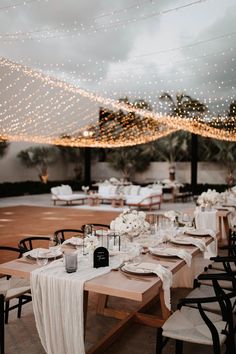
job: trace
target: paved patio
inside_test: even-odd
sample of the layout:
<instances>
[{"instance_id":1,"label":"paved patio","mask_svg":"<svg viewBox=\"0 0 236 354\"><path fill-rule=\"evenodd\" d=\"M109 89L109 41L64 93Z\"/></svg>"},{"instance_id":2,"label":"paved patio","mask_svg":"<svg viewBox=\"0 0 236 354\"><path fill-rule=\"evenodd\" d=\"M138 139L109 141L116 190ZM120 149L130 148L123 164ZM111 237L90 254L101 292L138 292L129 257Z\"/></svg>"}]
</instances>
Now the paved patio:
<instances>
[{"instance_id":1,"label":"paved patio","mask_svg":"<svg viewBox=\"0 0 236 354\"><path fill-rule=\"evenodd\" d=\"M110 211L122 211L124 208L117 207L115 208L110 205L112 204L103 204L92 206L87 205L89 204L81 205L75 203L77 202L73 202L72 206L67 206L65 203L61 202L54 206L51 198L51 194L42 194L38 195L28 195L16 197L0 198L0 207L8 206L25 205L39 206L48 207L64 207L68 209L71 208L81 209L96 210L100 210L109 212ZM161 211L170 210L183 210L191 208L195 206L194 202L176 202L174 203L166 201L161 204ZM152 209L158 212L158 207Z\"/></svg>"}]
</instances>

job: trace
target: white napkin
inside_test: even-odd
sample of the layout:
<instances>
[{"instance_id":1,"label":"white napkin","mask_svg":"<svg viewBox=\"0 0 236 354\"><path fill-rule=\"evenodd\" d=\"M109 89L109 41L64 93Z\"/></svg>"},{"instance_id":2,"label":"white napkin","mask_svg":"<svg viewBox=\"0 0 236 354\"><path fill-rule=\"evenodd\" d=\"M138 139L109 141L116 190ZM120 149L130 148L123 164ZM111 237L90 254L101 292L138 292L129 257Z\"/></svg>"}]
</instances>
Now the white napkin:
<instances>
[{"instance_id":1,"label":"white napkin","mask_svg":"<svg viewBox=\"0 0 236 354\"><path fill-rule=\"evenodd\" d=\"M83 245L83 238L77 237L72 237L68 239L63 242L63 244L71 244L76 246L80 246Z\"/></svg>"},{"instance_id":2,"label":"white napkin","mask_svg":"<svg viewBox=\"0 0 236 354\"><path fill-rule=\"evenodd\" d=\"M200 249L202 252L206 250L206 246L204 241L201 240L193 237L185 236L187 237L182 236L178 236L174 238L173 237L173 242L176 241L180 243L180 245L182 241L183 243L184 244L193 245Z\"/></svg>"},{"instance_id":3,"label":"white napkin","mask_svg":"<svg viewBox=\"0 0 236 354\"><path fill-rule=\"evenodd\" d=\"M198 236L197 232L199 229L199 237L201 237L203 235L208 235L214 238L215 238L216 233L211 229L207 228L200 229L190 228L185 228L184 231L185 234L188 234L188 231L190 235L192 230L196 231L195 232L195 235Z\"/></svg>"},{"instance_id":4,"label":"white napkin","mask_svg":"<svg viewBox=\"0 0 236 354\"><path fill-rule=\"evenodd\" d=\"M150 247L149 246L149 250L153 253L155 254L155 251L159 251L157 252L161 254L162 250L164 255L165 254L173 256L177 256L185 261L189 268L191 266L191 262L192 258L191 254L189 253L185 250L173 248L164 248L163 250L161 249Z\"/></svg>"},{"instance_id":5,"label":"white napkin","mask_svg":"<svg viewBox=\"0 0 236 354\"><path fill-rule=\"evenodd\" d=\"M171 309L170 296L170 288L172 285L172 272L168 269L159 264L157 264L146 262L142 262L135 266L135 271L142 270L145 272L145 270L147 270L159 276L162 281L162 285L164 293L164 299L166 307L170 310Z\"/></svg>"},{"instance_id":6,"label":"white napkin","mask_svg":"<svg viewBox=\"0 0 236 354\"><path fill-rule=\"evenodd\" d=\"M63 253L59 250L58 249L55 253L50 251L49 249L43 248L36 248L27 252L23 253L23 257L31 256L33 258L37 258L37 256L46 256L48 258L53 258L61 255Z\"/></svg>"}]
</instances>

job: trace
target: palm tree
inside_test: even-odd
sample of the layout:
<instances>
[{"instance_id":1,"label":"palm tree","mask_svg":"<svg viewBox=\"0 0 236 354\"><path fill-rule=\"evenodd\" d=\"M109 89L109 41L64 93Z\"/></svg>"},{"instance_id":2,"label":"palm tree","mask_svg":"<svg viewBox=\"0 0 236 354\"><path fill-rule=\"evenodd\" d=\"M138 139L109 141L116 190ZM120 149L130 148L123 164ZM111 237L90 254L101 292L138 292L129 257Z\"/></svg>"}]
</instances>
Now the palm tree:
<instances>
[{"instance_id":1,"label":"palm tree","mask_svg":"<svg viewBox=\"0 0 236 354\"><path fill-rule=\"evenodd\" d=\"M169 101L170 115L174 116L199 119L207 110L206 105L188 95L181 93L176 95L175 99L168 93L165 92L160 95L159 99ZM197 171L198 149L198 142L197 135L192 133L191 136L192 158L191 161L191 182L193 193L195 192L197 183Z\"/></svg>"},{"instance_id":2,"label":"palm tree","mask_svg":"<svg viewBox=\"0 0 236 354\"><path fill-rule=\"evenodd\" d=\"M150 154L146 150L144 146L138 146L121 148L111 149L108 155L107 160L110 166L117 171L121 171L125 179L130 180L134 176L135 172L143 172L149 167L151 159Z\"/></svg>"},{"instance_id":3,"label":"palm tree","mask_svg":"<svg viewBox=\"0 0 236 354\"><path fill-rule=\"evenodd\" d=\"M40 146L36 146L38 147L31 147L25 150L20 151L18 155L17 156L25 166L29 168L32 167L36 167L38 171L39 175L39 177L42 183L47 183L48 179L48 166L53 164L56 162L58 149L54 147Z\"/></svg>"}]
</instances>

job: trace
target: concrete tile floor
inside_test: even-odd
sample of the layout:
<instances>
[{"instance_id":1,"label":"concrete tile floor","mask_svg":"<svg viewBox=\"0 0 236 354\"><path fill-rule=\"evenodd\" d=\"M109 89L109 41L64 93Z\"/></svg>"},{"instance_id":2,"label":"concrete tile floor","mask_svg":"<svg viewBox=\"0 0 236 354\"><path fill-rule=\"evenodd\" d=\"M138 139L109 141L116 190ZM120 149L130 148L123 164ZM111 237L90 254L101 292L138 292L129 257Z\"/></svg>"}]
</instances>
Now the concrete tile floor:
<instances>
[{"instance_id":1,"label":"concrete tile floor","mask_svg":"<svg viewBox=\"0 0 236 354\"><path fill-rule=\"evenodd\" d=\"M38 206L51 207L55 208L51 199L51 194L41 194L39 195L29 195L16 197L0 198L0 207L14 206L21 205L27 205ZM113 211L122 211L122 208L115 208L108 204L103 204L96 206L90 206L86 204L84 205L76 205L75 201L72 206L68 206L62 203L63 202L58 202L56 207L60 207L82 209L94 210ZM178 202L174 203L170 202L163 202L161 205L161 211L172 210L186 210L195 207L194 202L186 202L182 203ZM153 209L158 212L159 208Z\"/></svg>"}]
</instances>

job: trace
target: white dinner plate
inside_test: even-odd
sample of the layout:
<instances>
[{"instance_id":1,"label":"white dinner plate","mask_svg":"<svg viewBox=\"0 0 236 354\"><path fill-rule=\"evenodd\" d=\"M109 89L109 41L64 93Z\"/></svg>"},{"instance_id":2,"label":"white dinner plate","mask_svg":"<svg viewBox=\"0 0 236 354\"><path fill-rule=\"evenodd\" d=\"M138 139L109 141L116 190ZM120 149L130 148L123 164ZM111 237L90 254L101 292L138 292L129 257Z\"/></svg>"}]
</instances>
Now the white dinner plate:
<instances>
[{"instance_id":1,"label":"white dinner plate","mask_svg":"<svg viewBox=\"0 0 236 354\"><path fill-rule=\"evenodd\" d=\"M63 244L70 244L76 246L82 246L83 244L83 238L81 237L73 237L71 238L66 240Z\"/></svg>"},{"instance_id":2,"label":"white dinner plate","mask_svg":"<svg viewBox=\"0 0 236 354\"><path fill-rule=\"evenodd\" d=\"M121 271L132 274L141 275L149 275L154 274L149 270L143 269L138 267L138 265L136 266L132 263L127 263L121 267Z\"/></svg>"},{"instance_id":3,"label":"white dinner plate","mask_svg":"<svg viewBox=\"0 0 236 354\"><path fill-rule=\"evenodd\" d=\"M186 238L172 238L170 242L174 244L184 245L193 246L193 244Z\"/></svg>"},{"instance_id":4,"label":"white dinner plate","mask_svg":"<svg viewBox=\"0 0 236 354\"><path fill-rule=\"evenodd\" d=\"M27 253L27 257L30 257L36 259L38 256L43 257L50 259L58 258L62 256L62 252L59 250L54 251L56 252L51 252L50 250L44 249L33 249L32 251L28 252Z\"/></svg>"},{"instance_id":5,"label":"white dinner plate","mask_svg":"<svg viewBox=\"0 0 236 354\"><path fill-rule=\"evenodd\" d=\"M210 236L207 232L206 230L202 229L189 229L185 231L185 234L193 236Z\"/></svg>"},{"instance_id":6,"label":"white dinner plate","mask_svg":"<svg viewBox=\"0 0 236 354\"><path fill-rule=\"evenodd\" d=\"M177 255L169 254L169 253L164 250L166 249L160 249L156 248L158 249L152 249L152 252L150 249L150 254L155 255L153 256L168 257L177 257Z\"/></svg>"}]
</instances>

